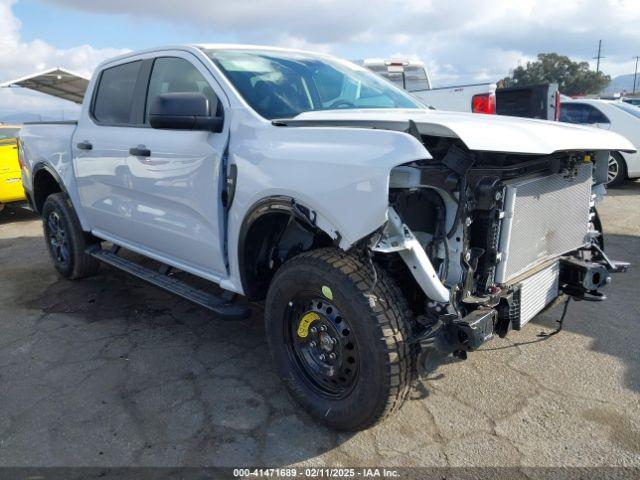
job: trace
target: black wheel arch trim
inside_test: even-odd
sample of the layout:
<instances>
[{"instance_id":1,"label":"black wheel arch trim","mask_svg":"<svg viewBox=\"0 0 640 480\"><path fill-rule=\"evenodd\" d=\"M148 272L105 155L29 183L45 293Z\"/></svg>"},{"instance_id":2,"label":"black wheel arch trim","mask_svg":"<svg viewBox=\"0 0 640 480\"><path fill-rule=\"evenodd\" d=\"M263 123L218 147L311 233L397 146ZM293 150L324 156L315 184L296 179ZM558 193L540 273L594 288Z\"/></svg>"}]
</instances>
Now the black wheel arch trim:
<instances>
[{"instance_id":1,"label":"black wheel arch trim","mask_svg":"<svg viewBox=\"0 0 640 480\"><path fill-rule=\"evenodd\" d=\"M237 245L237 254L241 285L246 296L250 298L254 297L254 293L247 279L246 270L245 247L248 234L254 223L260 218L266 215L274 213L283 213L291 215L298 219L312 229L323 231L316 224L316 220L317 216L314 210L299 203L292 197L284 195L274 195L259 200L250 207L246 213L240 228Z\"/></svg>"},{"instance_id":2,"label":"black wheel arch trim","mask_svg":"<svg viewBox=\"0 0 640 480\"><path fill-rule=\"evenodd\" d=\"M43 170L50 174L56 182L60 188L60 190L68 196L69 196L68 191L58 172L52 167L48 164L44 162L37 162L32 169L32 190L31 195L33 199L33 207L35 211L39 214L43 212L38 211L35 199L36 197L35 184L35 180L38 174Z\"/></svg>"}]
</instances>

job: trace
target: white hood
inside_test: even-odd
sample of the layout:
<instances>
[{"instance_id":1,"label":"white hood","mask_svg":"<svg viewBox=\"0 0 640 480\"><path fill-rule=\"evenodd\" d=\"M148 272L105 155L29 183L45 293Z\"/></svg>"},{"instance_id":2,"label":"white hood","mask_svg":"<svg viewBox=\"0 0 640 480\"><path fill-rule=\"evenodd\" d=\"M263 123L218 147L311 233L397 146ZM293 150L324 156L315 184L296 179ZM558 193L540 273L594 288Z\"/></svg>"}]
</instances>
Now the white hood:
<instances>
[{"instance_id":1,"label":"white hood","mask_svg":"<svg viewBox=\"0 0 640 480\"><path fill-rule=\"evenodd\" d=\"M399 130L406 130L409 120L414 121L420 133L460 138L470 150L533 154L550 154L557 151L578 150L608 150L632 152L636 150L633 144L621 135L601 129L551 121L527 119L515 117L429 110L407 109L345 109L308 112L296 116L294 121L303 124L357 126L369 126L373 124L378 127Z\"/></svg>"}]
</instances>

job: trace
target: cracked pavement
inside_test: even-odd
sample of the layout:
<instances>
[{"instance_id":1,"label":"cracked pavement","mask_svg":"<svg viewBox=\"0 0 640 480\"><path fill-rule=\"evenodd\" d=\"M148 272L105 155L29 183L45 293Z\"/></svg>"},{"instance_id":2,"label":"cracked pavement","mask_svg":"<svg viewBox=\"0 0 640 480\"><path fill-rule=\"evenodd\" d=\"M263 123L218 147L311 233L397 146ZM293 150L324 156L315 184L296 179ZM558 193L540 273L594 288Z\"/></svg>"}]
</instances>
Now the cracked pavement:
<instances>
[{"instance_id":1,"label":"cracked pavement","mask_svg":"<svg viewBox=\"0 0 640 480\"><path fill-rule=\"evenodd\" d=\"M262 327L262 311L255 309L251 320L233 322L217 320L208 312L103 265L98 277L72 282L59 278L50 264L42 238L40 220L25 211L6 209L0 216L0 466L241 466L245 465L374 466L640 466L640 245L640 182L632 182L611 191L601 209L607 235L607 252L614 258L633 262L632 272L615 277L606 303L571 303L564 332L543 341L536 334L553 329L560 313L557 307L534 319L524 330L486 344L465 361L449 361L417 386L402 410L390 420L358 434L339 434L316 424L292 402L272 370Z\"/></svg>"}]
</instances>

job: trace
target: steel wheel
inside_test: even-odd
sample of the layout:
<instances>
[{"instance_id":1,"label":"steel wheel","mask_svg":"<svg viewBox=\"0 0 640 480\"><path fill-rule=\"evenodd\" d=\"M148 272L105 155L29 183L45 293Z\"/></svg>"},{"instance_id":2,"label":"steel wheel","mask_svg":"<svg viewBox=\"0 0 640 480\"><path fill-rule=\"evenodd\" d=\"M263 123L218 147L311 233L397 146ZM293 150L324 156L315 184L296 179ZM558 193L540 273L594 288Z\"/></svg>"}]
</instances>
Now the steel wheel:
<instances>
[{"instance_id":1,"label":"steel wheel","mask_svg":"<svg viewBox=\"0 0 640 480\"><path fill-rule=\"evenodd\" d=\"M334 304L325 298L319 298L310 293L302 293L293 298L289 304L290 322L284 333L289 355L297 369L308 385L319 394L332 398L343 398L348 395L357 379L359 359L357 344L351 334L352 330L348 321Z\"/></svg>"},{"instance_id":2,"label":"steel wheel","mask_svg":"<svg viewBox=\"0 0 640 480\"><path fill-rule=\"evenodd\" d=\"M283 264L272 279L265 304L265 333L276 369L289 392L307 413L330 427L345 431L361 430L375 424L399 408L408 396L414 376L417 350L409 341L411 335L410 312L405 299L383 269L375 274L370 265L357 256L332 248L322 248L299 254Z\"/></svg>"},{"instance_id":3,"label":"steel wheel","mask_svg":"<svg viewBox=\"0 0 640 480\"><path fill-rule=\"evenodd\" d=\"M62 266L68 266L70 259L68 237L62 221L61 220L57 212L53 211L49 214L46 223L46 230L49 246L54 259Z\"/></svg>"}]
</instances>

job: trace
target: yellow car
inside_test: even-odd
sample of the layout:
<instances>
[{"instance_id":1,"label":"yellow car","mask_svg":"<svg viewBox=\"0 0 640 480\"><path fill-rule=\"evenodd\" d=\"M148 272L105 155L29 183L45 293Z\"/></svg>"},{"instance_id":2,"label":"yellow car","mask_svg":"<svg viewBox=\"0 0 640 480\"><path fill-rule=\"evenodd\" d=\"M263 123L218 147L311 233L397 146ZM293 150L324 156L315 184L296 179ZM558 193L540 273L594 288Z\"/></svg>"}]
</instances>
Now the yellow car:
<instances>
[{"instance_id":1,"label":"yellow car","mask_svg":"<svg viewBox=\"0 0 640 480\"><path fill-rule=\"evenodd\" d=\"M1 211L6 203L21 202L26 199L21 178L21 170L18 158L18 148L17 137L20 127L18 126L0 125L0 209Z\"/></svg>"}]
</instances>

